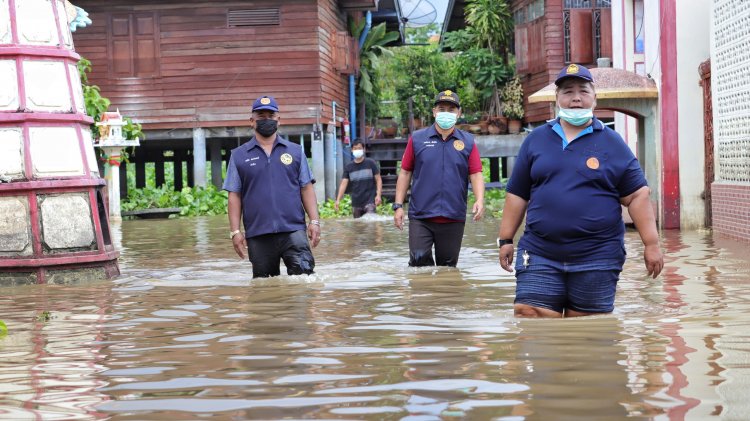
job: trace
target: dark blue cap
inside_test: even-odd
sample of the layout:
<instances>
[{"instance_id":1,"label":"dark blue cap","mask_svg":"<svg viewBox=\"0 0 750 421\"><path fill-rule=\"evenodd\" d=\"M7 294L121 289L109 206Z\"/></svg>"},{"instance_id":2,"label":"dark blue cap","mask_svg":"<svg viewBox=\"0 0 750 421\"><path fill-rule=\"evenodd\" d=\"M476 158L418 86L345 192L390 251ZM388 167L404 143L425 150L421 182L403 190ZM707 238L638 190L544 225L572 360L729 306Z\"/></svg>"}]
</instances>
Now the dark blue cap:
<instances>
[{"instance_id":1,"label":"dark blue cap","mask_svg":"<svg viewBox=\"0 0 750 421\"><path fill-rule=\"evenodd\" d=\"M582 79L593 83L593 78L589 70L584 66L572 63L565 67L560 71L555 83L558 87L564 79L573 77Z\"/></svg>"},{"instance_id":2,"label":"dark blue cap","mask_svg":"<svg viewBox=\"0 0 750 421\"><path fill-rule=\"evenodd\" d=\"M434 104L436 105L441 102L453 103L456 107L460 108L460 103L458 95L454 92L450 90L446 90L438 93L435 99Z\"/></svg>"},{"instance_id":3,"label":"dark blue cap","mask_svg":"<svg viewBox=\"0 0 750 421\"><path fill-rule=\"evenodd\" d=\"M255 100L252 107L252 112L263 110L268 110L276 112L280 111L279 110L278 105L276 101L273 97L266 96L262 96Z\"/></svg>"}]
</instances>

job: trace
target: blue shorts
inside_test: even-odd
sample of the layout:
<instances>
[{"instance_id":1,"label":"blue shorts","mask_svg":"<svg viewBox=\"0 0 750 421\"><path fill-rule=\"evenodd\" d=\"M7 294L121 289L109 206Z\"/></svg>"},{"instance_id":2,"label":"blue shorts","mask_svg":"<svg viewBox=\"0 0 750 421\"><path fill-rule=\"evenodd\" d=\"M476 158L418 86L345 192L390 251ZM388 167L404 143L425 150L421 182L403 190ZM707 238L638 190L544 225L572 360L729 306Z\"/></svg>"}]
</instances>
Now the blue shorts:
<instances>
[{"instance_id":1,"label":"blue shorts","mask_svg":"<svg viewBox=\"0 0 750 421\"><path fill-rule=\"evenodd\" d=\"M516 258L515 268L517 281L515 303L548 309L561 313L566 309L588 313L609 313L613 311L617 282L624 263L622 259L597 260L584 263L568 263L551 260L528 252L528 265L524 266L524 249L519 249Z\"/></svg>"}]
</instances>

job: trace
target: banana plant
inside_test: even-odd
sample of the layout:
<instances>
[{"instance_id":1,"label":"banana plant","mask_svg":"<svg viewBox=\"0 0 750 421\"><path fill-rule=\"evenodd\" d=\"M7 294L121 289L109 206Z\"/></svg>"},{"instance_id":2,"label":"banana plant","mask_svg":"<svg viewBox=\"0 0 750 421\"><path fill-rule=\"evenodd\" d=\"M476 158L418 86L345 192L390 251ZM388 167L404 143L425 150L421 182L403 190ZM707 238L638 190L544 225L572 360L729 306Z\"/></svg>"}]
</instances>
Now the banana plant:
<instances>
[{"instance_id":1,"label":"banana plant","mask_svg":"<svg viewBox=\"0 0 750 421\"><path fill-rule=\"evenodd\" d=\"M400 34L394 31L386 31L385 23L383 22L371 28L366 37L359 51L360 62L359 77L357 88L359 96L364 95L373 95L373 88L372 75L378 67L380 63L380 57L385 56L389 57L394 54L384 46L398 39ZM350 20L350 32L355 39L359 39L365 26L365 21L363 19L357 24Z\"/></svg>"}]
</instances>

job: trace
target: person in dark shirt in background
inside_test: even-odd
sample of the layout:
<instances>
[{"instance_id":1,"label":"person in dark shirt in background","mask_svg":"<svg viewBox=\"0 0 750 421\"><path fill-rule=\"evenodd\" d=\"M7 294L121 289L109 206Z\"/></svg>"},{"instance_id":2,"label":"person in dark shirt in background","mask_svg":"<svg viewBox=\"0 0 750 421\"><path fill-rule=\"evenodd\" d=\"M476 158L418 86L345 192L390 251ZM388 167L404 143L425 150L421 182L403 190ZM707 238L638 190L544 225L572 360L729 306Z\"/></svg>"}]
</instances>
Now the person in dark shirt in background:
<instances>
[{"instance_id":1,"label":"person in dark shirt in background","mask_svg":"<svg viewBox=\"0 0 750 421\"><path fill-rule=\"evenodd\" d=\"M352 212L354 218L359 218L366 213L375 213L377 205L381 204L382 181L379 168L377 164L374 160L365 157L365 149L364 144L358 140L353 142L352 147L352 152L354 160L345 167L338 193L334 206L338 212L340 203L350 183L350 192L352 203Z\"/></svg>"}]
</instances>

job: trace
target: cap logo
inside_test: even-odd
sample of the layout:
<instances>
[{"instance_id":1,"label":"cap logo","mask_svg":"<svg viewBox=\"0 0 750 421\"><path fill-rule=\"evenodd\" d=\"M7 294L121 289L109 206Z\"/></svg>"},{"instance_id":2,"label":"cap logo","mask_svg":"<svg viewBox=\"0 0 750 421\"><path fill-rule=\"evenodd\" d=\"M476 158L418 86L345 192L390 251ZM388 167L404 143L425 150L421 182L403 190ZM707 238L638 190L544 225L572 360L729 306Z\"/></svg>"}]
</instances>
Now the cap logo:
<instances>
[{"instance_id":1,"label":"cap logo","mask_svg":"<svg viewBox=\"0 0 750 421\"><path fill-rule=\"evenodd\" d=\"M599 168L600 164L597 158L595 157L591 157L587 159L586 163L587 167L593 170L595 170Z\"/></svg>"},{"instance_id":2,"label":"cap logo","mask_svg":"<svg viewBox=\"0 0 750 421\"><path fill-rule=\"evenodd\" d=\"M451 94L452 96L452 91L450 90L446 90L445 92L444 90L444 95L450 96Z\"/></svg>"},{"instance_id":3,"label":"cap logo","mask_svg":"<svg viewBox=\"0 0 750 421\"><path fill-rule=\"evenodd\" d=\"M268 105L271 102L269 98L265 97L263 98L261 98L260 103L264 105Z\"/></svg>"},{"instance_id":4,"label":"cap logo","mask_svg":"<svg viewBox=\"0 0 750 421\"><path fill-rule=\"evenodd\" d=\"M575 64L571 64L567 67L566 72L566 74L577 74L579 71L579 66Z\"/></svg>"},{"instance_id":5,"label":"cap logo","mask_svg":"<svg viewBox=\"0 0 750 421\"><path fill-rule=\"evenodd\" d=\"M453 147L458 151L462 151L465 147L464 142L463 142L460 140L455 140L453 143Z\"/></svg>"},{"instance_id":6,"label":"cap logo","mask_svg":"<svg viewBox=\"0 0 750 421\"><path fill-rule=\"evenodd\" d=\"M285 153L281 155L280 160L282 163L286 165L290 165L293 161L293 157L288 153Z\"/></svg>"}]
</instances>

